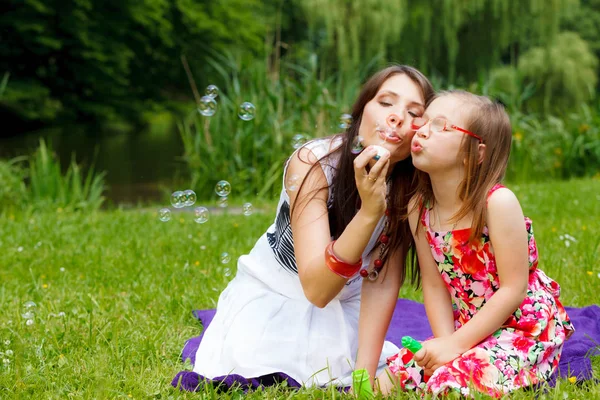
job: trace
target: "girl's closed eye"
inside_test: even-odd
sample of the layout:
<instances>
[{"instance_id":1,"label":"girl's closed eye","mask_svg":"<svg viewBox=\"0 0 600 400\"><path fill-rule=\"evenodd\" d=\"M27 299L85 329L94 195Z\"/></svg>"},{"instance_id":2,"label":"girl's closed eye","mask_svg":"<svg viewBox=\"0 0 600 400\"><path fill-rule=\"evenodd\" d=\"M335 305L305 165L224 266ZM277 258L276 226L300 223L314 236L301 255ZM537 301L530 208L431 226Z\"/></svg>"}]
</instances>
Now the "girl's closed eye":
<instances>
[{"instance_id":1,"label":"girl's closed eye","mask_svg":"<svg viewBox=\"0 0 600 400\"><path fill-rule=\"evenodd\" d=\"M385 101L381 101L378 103L384 107L390 107L393 105L390 103Z\"/></svg>"}]
</instances>

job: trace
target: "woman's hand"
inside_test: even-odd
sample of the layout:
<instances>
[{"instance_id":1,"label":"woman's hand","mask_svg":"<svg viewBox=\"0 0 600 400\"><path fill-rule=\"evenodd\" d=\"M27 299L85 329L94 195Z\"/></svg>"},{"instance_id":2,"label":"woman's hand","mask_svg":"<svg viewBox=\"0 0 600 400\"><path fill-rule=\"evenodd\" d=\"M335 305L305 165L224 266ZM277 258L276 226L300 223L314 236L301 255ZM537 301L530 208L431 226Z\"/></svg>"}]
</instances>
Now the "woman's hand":
<instances>
[{"instance_id":1,"label":"woman's hand","mask_svg":"<svg viewBox=\"0 0 600 400\"><path fill-rule=\"evenodd\" d=\"M354 161L355 178L357 187L362 204L360 208L370 215L381 216L385 212L386 206L386 180L388 171L390 164L390 152L384 152L371 168L366 169L370 162L378 153L375 147L369 146L358 155Z\"/></svg>"},{"instance_id":2,"label":"woman's hand","mask_svg":"<svg viewBox=\"0 0 600 400\"><path fill-rule=\"evenodd\" d=\"M459 349L451 336L445 336L447 337L435 338L422 343L423 348L414 355L414 359L417 364L424 369L425 375L431 376L435 371L438 368L460 356L464 352L460 349Z\"/></svg>"}]
</instances>

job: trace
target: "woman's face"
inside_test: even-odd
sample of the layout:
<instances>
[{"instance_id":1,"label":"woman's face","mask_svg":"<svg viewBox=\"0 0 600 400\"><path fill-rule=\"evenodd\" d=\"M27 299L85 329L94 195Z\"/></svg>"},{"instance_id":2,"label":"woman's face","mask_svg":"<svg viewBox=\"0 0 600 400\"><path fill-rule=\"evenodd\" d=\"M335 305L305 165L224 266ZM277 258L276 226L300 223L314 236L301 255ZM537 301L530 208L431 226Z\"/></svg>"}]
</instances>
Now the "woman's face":
<instances>
[{"instance_id":1,"label":"woman's face","mask_svg":"<svg viewBox=\"0 0 600 400\"><path fill-rule=\"evenodd\" d=\"M359 134L362 138L362 143L364 147L371 145L379 145L389 150L391 155L390 160L392 164L405 159L411 154L411 142L414 132L411 128L412 119L423 115L425 107L420 87L405 74L396 74L387 79L381 86L375 96L365 105L359 129Z\"/></svg>"}]
</instances>

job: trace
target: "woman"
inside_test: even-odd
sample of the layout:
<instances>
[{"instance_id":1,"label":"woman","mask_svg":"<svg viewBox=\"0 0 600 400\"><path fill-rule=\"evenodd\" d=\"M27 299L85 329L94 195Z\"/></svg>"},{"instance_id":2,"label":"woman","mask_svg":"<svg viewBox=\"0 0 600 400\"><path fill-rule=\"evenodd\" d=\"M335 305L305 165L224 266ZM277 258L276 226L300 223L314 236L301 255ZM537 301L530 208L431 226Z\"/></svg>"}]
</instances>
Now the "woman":
<instances>
[{"instance_id":1,"label":"woman","mask_svg":"<svg viewBox=\"0 0 600 400\"><path fill-rule=\"evenodd\" d=\"M420 72L411 67L398 65L383 69L368 80L353 107L353 122L345 133L309 142L291 156L284 169L284 183L274 223L257 242L249 254L239 257L237 274L220 296L215 317L205 333L196 355L194 372L207 379L235 374L248 378L281 373L304 385L350 385L352 369L366 368L372 376L383 368L387 357L399 351L392 343L384 343L385 332L375 320L390 320L405 273L405 259L412 240L408 226L402 218L412 191L414 169L410 160L411 124L413 118L420 117L433 94L432 86Z\"/></svg>"}]
</instances>

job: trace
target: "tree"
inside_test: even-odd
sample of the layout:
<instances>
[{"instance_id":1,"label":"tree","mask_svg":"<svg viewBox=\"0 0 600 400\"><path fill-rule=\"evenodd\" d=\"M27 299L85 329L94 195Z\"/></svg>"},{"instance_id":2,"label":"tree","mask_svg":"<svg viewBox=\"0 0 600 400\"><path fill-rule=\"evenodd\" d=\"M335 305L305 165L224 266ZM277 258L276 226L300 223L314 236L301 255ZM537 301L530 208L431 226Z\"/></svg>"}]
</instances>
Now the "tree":
<instances>
[{"instance_id":1,"label":"tree","mask_svg":"<svg viewBox=\"0 0 600 400\"><path fill-rule=\"evenodd\" d=\"M205 61L208 47L218 51L231 46L239 46L254 54L262 52L266 27L261 16L264 9L259 0L224 0L220 1L166 0L6 0L0 7L0 31L3 45L0 49L0 70L11 73L11 82L2 101L5 106L16 108L29 118L51 119L57 115L68 119L98 121L125 119L135 121L143 111L170 98L189 93L189 87L180 60L181 53L186 53L200 65ZM55 112L48 115L43 111L49 109L47 102L53 104Z\"/></svg>"}]
</instances>

